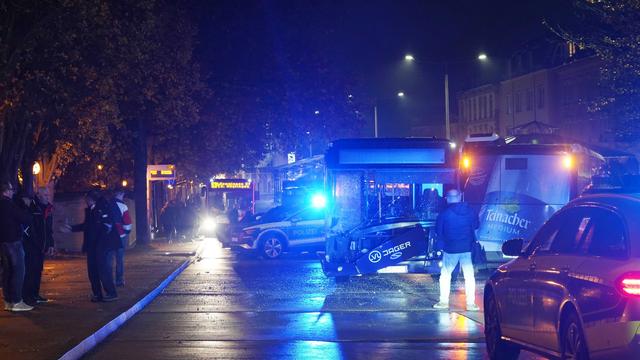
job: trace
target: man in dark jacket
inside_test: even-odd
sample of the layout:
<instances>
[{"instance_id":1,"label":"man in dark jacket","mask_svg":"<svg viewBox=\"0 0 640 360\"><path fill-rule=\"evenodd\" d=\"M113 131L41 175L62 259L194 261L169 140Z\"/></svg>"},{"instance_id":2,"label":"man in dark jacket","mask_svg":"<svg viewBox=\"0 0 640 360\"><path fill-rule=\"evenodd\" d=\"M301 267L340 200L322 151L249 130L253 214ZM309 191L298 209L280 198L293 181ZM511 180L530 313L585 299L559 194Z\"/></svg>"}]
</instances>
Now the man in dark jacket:
<instances>
[{"instance_id":1,"label":"man in dark jacket","mask_svg":"<svg viewBox=\"0 0 640 360\"><path fill-rule=\"evenodd\" d=\"M98 190L92 190L87 193L85 198L87 205L85 212L85 219L83 223L71 226L66 224L66 230L76 232L84 231L84 239L82 249L87 255L87 264L88 274L92 289L92 293L91 302L106 301L104 302L114 301L118 298L114 282L111 265L108 260L108 255L109 251L116 250L120 247L120 239L114 227L113 217L109 206L107 202ZM106 294L103 296L103 289Z\"/></svg>"},{"instance_id":2,"label":"man in dark jacket","mask_svg":"<svg viewBox=\"0 0 640 360\"><path fill-rule=\"evenodd\" d=\"M28 311L34 308L28 305L23 302L22 291L25 271L23 242L22 241L23 227L28 226L31 221L30 217L27 211L17 206L12 199L14 192L14 187L9 181L4 181L0 183L0 254L2 258L2 281L3 293L5 305L4 309L10 311Z\"/></svg>"},{"instance_id":3,"label":"man in dark jacket","mask_svg":"<svg viewBox=\"0 0 640 360\"><path fill-rule=\"evenodd\" d=\"M24 245L25 253L25 279L23 289L23 296L26 302L30 305L47 302L48 300L40 295L40 287L45 255L51 254L54 246L52 229L53 223L52 214L53 206L49 203L48 188L40 188L33 199L27 196L23 196L25 203L29 202L28 210L32 217L32 222L29 231L25 233Z\"/></svg>"},{"instance_id":4,"label":"man in dark jacket","mask_svg":"<svg viewBox=\"0 0 640 360\"><path fill-rule=\"evenodd\" d=\"M451 274L459 262L464 275L465 283L466 307L468 311L477 311L478 307L475 303L475 280L471 254L472 245L475 240L475 231L479 226L478 217L468 205L461 201L462 195L458 190L452 189L447 194L448 208L438 216L436 224L437 234L443 245L443 259L439 283L440 287L440 298L438 303L433 306L437 309L449 309Z\"/></svg>"}]
</instances>

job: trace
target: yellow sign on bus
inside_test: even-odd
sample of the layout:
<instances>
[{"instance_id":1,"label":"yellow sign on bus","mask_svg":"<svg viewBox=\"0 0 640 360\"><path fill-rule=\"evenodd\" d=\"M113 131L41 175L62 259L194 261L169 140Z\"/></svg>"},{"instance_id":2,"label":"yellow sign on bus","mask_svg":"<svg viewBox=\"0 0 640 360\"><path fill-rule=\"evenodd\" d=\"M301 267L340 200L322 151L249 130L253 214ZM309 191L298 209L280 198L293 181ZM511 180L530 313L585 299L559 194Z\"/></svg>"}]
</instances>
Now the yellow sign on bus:
<instances>
[{"instance_id":1,"label":"yellow sign on bus","mask_svg":"<svg viewBox=\"0 0 640 360\"><path fill-rule=\"evenodd\" d=\"M251 189L251 183L244 179L221 179L219 180L215 180L210 183L211 189L220 189L224 190L225 189L236 190Z\"/></svg>"}]
</instances>

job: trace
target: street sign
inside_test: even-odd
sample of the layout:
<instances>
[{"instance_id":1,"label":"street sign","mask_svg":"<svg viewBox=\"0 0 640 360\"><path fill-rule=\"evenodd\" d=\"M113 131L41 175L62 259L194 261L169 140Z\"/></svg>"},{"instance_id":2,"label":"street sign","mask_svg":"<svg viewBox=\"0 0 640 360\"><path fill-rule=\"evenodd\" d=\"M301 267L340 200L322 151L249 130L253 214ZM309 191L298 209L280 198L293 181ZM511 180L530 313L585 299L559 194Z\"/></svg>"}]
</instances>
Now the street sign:
<instances>
[{"instance_id":1,"label":"street sign","mask_svg":"<svg viewBox=\"0 0 640 360\"><path fill-rule=\"evenodd\" d=\"M295 162L296 160L296 156L295 152L289 152L287 155L287 163L290 164Z\"/></svg>"},{"instance_id":2,"label":"street sign","mask_svg":"<svg viewBox=\"0 0 640 360\"><path fill-rule=\"evenodd\" d=\"M160 180L175 180L176 176L175 171L175 165L147 165L147 177L149 181Z\"/></svg>"}]
</instances>

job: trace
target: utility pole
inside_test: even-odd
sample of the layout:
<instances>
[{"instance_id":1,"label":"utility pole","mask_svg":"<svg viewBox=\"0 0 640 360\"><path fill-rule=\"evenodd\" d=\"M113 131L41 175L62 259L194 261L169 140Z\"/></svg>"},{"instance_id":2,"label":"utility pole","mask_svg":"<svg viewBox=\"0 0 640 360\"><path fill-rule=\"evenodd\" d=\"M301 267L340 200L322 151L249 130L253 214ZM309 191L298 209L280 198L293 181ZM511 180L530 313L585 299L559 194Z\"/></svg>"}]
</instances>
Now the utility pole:
<instances>
[{"instance_id":1,"label":"utility pole","mask_svg":"<svg viewBox=\"0 0 640 360\"><path fill-rule=\"evenodd\" d=\"M378 116L377 105L374 105L374 137L377 138L378 138Z\"/></svg>"},{"instance_id":2,"label":"utility pole","mask_svg":"<svg viewBox=\"0 0 640 360\"><path fill-rule=\"evenodd\" d=\"M446 139L450 139L451 135L450 130L450 122L449 99L449 90L448 71L446 63L445 65L445 76L444 80L445 94L445 137Z\"/></svg>"}]
</instances>

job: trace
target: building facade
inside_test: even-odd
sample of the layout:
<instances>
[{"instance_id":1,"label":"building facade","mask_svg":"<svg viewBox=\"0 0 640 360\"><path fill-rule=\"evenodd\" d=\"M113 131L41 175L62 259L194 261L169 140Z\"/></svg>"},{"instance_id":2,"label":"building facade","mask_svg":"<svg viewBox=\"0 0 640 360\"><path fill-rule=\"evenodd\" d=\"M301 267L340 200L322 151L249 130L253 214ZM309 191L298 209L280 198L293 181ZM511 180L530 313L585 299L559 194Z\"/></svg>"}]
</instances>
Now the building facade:
<instances>
[{"instance_id":1,"label":"building facade","mask_svg":"<svg viewBox=\"0 0 640 360\"><path fill-rule=\"evenodd\" d=\"M500 85L488 84L462 92L458 98L458 113L455 138L459 140L468 134L477 133L491 133L499 131L499 115L497 101L499 100L500 90Z\"/></svg>"},{"instance_id":2,"label":"building facade","mask_svg":"<svg viewBox=\"0 0 640 360\"><path fill-rule=\"evenodd\" d=\"M469 134L476 133L497 133L502 136L512 135L515 129L521 129L528 124L545 124L557 130L557 134L592 143L602 142L602 135L607 129L607 119L589 111L589 107L601 95L598 84L600 61L594 56L570 62L553 68L539 70L504 80L496 84L485 85L461 92L458 96L458 119L456 139L461 140Z\"/></svg>"}]
</instances>

